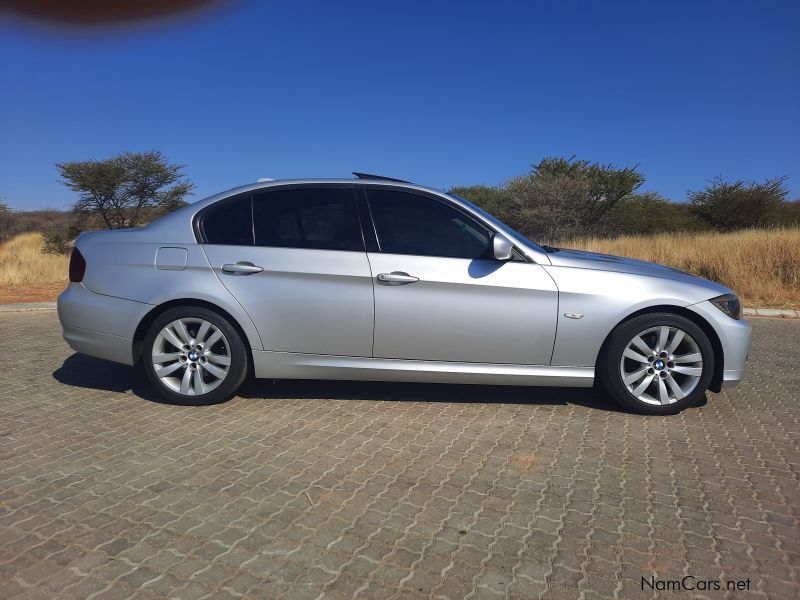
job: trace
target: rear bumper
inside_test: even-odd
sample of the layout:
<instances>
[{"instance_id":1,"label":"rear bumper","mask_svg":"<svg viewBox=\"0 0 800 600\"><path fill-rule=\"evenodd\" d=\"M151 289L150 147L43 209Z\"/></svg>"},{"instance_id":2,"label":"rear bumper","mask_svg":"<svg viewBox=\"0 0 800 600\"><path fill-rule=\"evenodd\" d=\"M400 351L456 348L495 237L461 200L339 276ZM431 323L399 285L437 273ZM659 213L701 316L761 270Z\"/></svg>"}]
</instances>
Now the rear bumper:
<instances>
[{"instance_id":1,"label":"rear bumper","mask_svg":"<svg viewBox=\"0 0 800 600\"><path fill-rule=\"evenodd\" d=\"M57 304L59 318L62 326L64 339L75 351L99 358L130 365L134 364L133 351L133 337L138 324L152 306L142 303L93 293L79 283L70 283L67 289L58 297Z\"/></svg>"},{"instance_id":2,"label":"rear bumper","mask_svg":"<svg viewBox=\"0 0 800 600\"><path fill-rule=\"evenodd\" d=\"M63 337L72 349L80 353L128 365L134 365L132 349L133 345L133 339L116 336L100 332L78 328L63 324Z\"/></svg>"}]
</instances>

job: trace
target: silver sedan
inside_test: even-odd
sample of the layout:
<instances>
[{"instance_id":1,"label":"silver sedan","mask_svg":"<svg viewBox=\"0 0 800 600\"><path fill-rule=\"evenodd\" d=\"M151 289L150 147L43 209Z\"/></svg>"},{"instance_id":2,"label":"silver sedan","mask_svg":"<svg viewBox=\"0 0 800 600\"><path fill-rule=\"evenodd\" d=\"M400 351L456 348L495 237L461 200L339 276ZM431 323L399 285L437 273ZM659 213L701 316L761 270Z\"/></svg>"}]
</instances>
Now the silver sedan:
<instances>
[{"instance_id":1,"label":"silver sedan","mask_svg":"<svg viewBox=\"0 0 800 600\"><path fill-rule=\"evenodd\" d=\"M359 179L270 181L240 187L189 205L139 229L82 233L70 260L70 283L57 302L66 342L76 351L130 365L140 364L151 383L167 400L181 404L210 404L228 399L250 373L260 378L334 379L586 387L597 384L629 409L649 414L672 414L697 403L708 389L715 391L741 381L750 346L751 326L742 320L739 299L724 286L660 265L619 257L538 246L462 197L378 176L361 175Z\"/></svg>"}]
</instances>

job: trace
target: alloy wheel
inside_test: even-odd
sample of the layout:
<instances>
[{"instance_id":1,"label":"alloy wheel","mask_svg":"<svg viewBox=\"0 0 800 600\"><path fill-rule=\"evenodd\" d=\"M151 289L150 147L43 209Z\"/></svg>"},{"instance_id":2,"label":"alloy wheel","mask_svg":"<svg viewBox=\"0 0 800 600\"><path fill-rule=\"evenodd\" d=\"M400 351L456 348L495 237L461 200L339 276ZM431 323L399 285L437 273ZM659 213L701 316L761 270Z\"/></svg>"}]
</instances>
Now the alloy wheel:
<instances>
[{"instance_id":1,"label":"alloy wheel","mask_svg":"<svg viewBox=\"0 0 800 600\"><path fill-rule=\"evenodd\" d=\"M666 405L675 403L692 393L698 384L703 372L703 358L699 345L688 333L676 327L663 325L646 329L633 337L626 347L620 361L620 372L623 383L628 391L641 402L654 405Z\"/></svg>"},{"instance_id":2,"label":"alloy wheel","mask_svg":"<svg viewBox=\"0 0 800 600\"><path fill-rule=\"evenodd\" d=\"M231 353L229 343L222 331L207 320L196 318L183 318L173 321L161 329L153 343L151 358L155 373L163 385L175 392L188 396L196 396L206 394L216 388L227 378L231 363Z\"/></svg>"}]
</instances>

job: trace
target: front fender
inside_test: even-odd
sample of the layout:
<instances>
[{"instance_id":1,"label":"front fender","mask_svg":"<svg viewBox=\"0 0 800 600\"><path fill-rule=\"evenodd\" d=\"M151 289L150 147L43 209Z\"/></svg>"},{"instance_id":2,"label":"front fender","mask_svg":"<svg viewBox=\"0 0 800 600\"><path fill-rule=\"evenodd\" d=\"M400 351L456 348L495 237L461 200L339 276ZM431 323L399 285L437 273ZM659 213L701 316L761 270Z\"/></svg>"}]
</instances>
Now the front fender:
<instances>
[{"instance_id":1,"label":"front fender","mask_svg":"<svg viewBox=\"0 0 800 600\"><path fill-rule=\"evenodd\" d=\"M701 285L658 277L627 273L565 267L545 266L546 270L550 273L559 289L559 311L556 336L551 363L556 366L594 366L603 343L612 329L633 314L652 307L665 306L685 307L708 299L715 293Z\"/></svg>"}]
</instances>

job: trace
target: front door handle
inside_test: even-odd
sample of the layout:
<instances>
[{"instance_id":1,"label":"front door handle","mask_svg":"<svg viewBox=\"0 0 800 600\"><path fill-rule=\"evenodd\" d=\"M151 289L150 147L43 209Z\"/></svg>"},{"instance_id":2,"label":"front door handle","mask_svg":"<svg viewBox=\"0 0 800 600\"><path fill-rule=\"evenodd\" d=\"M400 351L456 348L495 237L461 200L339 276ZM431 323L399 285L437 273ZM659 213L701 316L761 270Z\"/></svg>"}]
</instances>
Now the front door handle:
<instances>
[{"instance_id":1,"label":"front door handle","mask_svg":"<svg viewBox=\"0 0 800 600\"><path fill-rule=\"evenodd\" d=\"M419 278L410 275L404 272L395 271L390 273L382 273L378 274L377 278L379 282L392 285L401 285L413 283L419 281Z\"/></svg>"},{"instance_id":2,"label":"front door handle","mask_svg":"<svg viewBox=\"0 0 800 600\"><path fill-rule=\"evenodd\" d=\"M225 264L221 267L224 272L236 275L248 275L258 273L263 271L263 268L246 261L242 261L232 264Z\"/></svg>"}]
</instances>

